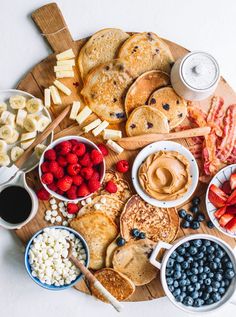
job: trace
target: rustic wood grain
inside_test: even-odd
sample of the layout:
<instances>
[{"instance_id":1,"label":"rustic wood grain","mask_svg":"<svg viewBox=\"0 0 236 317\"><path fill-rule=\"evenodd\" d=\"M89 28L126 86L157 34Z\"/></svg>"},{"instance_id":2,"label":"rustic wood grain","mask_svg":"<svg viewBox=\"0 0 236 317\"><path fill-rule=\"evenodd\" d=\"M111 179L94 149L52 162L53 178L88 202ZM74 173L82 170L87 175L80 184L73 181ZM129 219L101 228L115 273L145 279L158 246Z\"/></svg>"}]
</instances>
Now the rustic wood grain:
<instances>
[{"instance_id":1,"label":"rustic wood grain","mask_svg":"<svg viewBox=\"0 0 236 317\"><path fill-rule=\"evenodd\" d=\"M55 52L59 52L72 47L77 56L86 39L73 41L60 10L55 3L44 6L35 11L31 16L40 29L42 33L53 33L65 27L67 27L62 31L53 35L47 35L45 37ZM20 82L17 88L24 90L42 99L43 89L52 84L55 79L53 68L56 62L55 54L52 54L33 68ZM35 232L49 225L44 219L44 211L49 208L49 203L40 201L37 215L25 226L21 229L16 231L17 236L25 245ZM63 106L52 105L51 110L53 115L55 116L62 111L63 107L71 103L76 100L82 100L79 92L82 86L82 83L77 66L75 68L75 78L62 79L62 82L72 90L72 94L69 96L62 95ZM158 277L146 286L138 287L133 295L129 300L132 301L142 301L162 297L164 294L158 275ZM236 241L233 239L224 235L215 229L211 230L203 222L200 229L194 231L190 229L183 230L179 230L178 237L195 233L203 233L212 234L226 241L232 246L236 246ZM70 135L82 135L82 129L69 119L65 119L56 130L55 138ZM215 94L224 97L225 103L229 105L236 102L236 94L223 78L221 78ZM169 45L175 60L189 52L184 48L172 42L165 40ZM38 170L37 169L27 174L27 182L33 189L37 189L40 185L38 177ZM199 184L195 194L200 196L201 200L201 210L206 214L204 199L207 184ZM128 159L131 165L139 151L124 151L119 157L119 159ZM107 168L112 168L118 159L117 155L110 151L109 155L106 159ZM204 111L208 111L210 103L210 98L203 101L194 103L195 107L199 107ZM77 284L75 288L86 293L91 294L84 280ZM193 145L193 142L188 139L177 140L186 147ZM90 133L85 136L97 143L103 142L101 137L94 138ZM95 115L91 115L84 124L86 124L94 119ZM182 206L187 209L191 206L189 201ZM130 175L124 177L131 183ZM116 126L124 131L124 125ZM183 125L187 124L184 121Z\"/></svg>"}]
</instances>

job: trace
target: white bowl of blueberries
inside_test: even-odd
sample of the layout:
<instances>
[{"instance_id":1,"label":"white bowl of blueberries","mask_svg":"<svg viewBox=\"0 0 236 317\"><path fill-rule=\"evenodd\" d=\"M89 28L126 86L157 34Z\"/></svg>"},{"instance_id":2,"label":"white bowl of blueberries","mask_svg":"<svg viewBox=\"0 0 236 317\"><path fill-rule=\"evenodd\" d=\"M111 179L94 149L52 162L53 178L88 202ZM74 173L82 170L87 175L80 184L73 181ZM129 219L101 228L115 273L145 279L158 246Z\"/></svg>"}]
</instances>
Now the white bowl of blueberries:
<instances>
[{"instance_id":1,"label":"white bowl of blueberries","mask_svg":"<svg viewBox=\"0 0 236 317\"><path fill-rule=\"evenodd\" d=\"M213 236L205 234L197 234L178 239L173 245L160 241L156 246L150 257L150 262L160 270L161 281L164 290L171 302L184 311L194 313L201 313L208 312L219 309L228 302L231 302L236 288L236 259L231 247L222 240ZM155 259L162 248L167 249L161 262Z\"/></svg>"}]
</instances>

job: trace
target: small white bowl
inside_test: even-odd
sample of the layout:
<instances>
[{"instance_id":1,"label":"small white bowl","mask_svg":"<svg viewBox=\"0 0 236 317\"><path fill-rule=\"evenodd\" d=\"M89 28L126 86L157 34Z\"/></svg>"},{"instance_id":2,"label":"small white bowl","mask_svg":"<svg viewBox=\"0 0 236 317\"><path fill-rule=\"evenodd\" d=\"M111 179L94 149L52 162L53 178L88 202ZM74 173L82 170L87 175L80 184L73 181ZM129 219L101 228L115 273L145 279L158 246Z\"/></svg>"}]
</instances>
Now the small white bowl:
<instances>
[{"instance_id":1,"label":"small white bowl","mask_svg":"<svg viewBox=\"0 0 236 317\"><path fill-rule=\"evenodd\" d=\"M232 237L232 238L236 238L236 233L232 233L219 225L218 219L214 216L215 211L219 208L217 208L212 204L208 198L209 190L210 186L213 184L219 187L226 181L229 180L231 174L235 172L236 172L236 164L232 164L232 165L227 166L219 171L212 179L208 186L206 194L205 202L206 204L206 209L210 219L213 223L217 229L226 235Z\"/></svg>"},{"instance_id":2,"label":"small white bowl","mask_svg":"<svg viewBox=\"0 0 236 317\"><path fill-rule=\"evenodd\" d=\"M182 145L178 143L170 141L160 141L151 144L147 146L137 155L133 164L132 171L132 180L134 187L136 191L142 199L153 206L167 208L179 206L189 199L194 192L198 183L199 173L198 166L194 157L191 152ZM190 174L192 181L187 192L180 198L176 200L168 201L161 201L154 198L145 193L140 185L138 175L138 171L141 164L145 161L148 156L161 150L168 151L177 151L182 155L186 157L190 164Z\"/></svg>"},{"instance_id":3,"label":"small white bowl","mask_svg":"<svg viewBox=\"0 0 236 317\"><path fill-rule=\"evenodd\" d=\"M88 146L99 151L100 151L96 144L86 138L79 136L75 136L71 135L73 136L66 136L58 139L53 142L46 148L41 157L39 163L39 173L40 181L42 175L41 166L44 161L44 155L46 151L53 148L58 144L64 141L75 140L79 142L83 143ZM41 182L44 187L51 195L60 200L68 202L72 202L76 203L77 202L88 198L92 196L94 194L92 193L89 195L84 197L80 197L74 200L69 199L61 195L60 195L53 191L48 188L46 184L44 184L41 180ZM103 159L100 175L100 182L102 183L103 180L105 176L105 172L106 168L105 165L105 159Z\"/></svg>"}]
</instances>

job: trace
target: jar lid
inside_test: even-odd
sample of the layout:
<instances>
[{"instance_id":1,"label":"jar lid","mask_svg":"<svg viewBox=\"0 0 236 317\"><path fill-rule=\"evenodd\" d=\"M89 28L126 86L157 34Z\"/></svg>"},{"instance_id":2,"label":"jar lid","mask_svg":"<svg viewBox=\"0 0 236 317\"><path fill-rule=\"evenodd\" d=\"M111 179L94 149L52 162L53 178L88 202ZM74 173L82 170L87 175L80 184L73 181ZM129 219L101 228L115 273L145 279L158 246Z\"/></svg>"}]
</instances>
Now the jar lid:
<instances>
[{"instance_id":1,"label":"jar lid","mask_svg":"<svg viewBox=\"0 0 236 317\"><path fill-rule=\"evenodd\" d=\"M186 55L181 64L181 72L182 78L186 85L193 89L198 90L206 90L210 88L218 81L220 74L219 70L219 66L217 62L214 57L207 53L203 52L194 52Z\"/></svg>"}]
</instances>

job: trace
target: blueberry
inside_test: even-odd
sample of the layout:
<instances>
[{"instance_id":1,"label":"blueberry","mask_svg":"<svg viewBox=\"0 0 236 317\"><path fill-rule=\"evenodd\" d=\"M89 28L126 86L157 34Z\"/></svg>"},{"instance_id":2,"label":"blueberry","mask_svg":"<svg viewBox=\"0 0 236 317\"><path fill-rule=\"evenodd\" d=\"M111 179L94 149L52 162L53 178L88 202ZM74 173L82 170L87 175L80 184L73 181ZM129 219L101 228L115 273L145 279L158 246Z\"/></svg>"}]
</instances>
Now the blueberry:
<instances>
[{"instance_id":1,"label":"blueberry","mask_svg":"<svg viewBox=\"0 0 236 317\"><path fill-rule=\"evenodd\" d=\"M187 213L185 209L180 209L178 212L179 217L184 219L186 217Z\"/></svg>"},{"instance_id":2,"label":"blueberry","mask_svg":"<svg viewBox=\"0 0 236 317\"><path fill-rule=\"evenodd\" d=\"M202 252L200 252L196 254L195 257L196 259L200 259L204 258L204 253Z\"/></svg>"},{"instance_id":3,"label":"blueberry","mask_svg":"<svg viewBox=\"0 0 236 317\"><path fill-rule=\"evenodd\" d=\"M202 297L202 298L205 302L210 296L210 294L206 292L203 292Z\"/></svg>"},{"instance_id":4,"label":"blueberry","mask_svg":"<svg viewBox=\"0 0 236 317\"><path fill-rule=\"evenodd\" d=\"M195 239L197 240L193 240L192 243L195 247L200 247L202 245L202 241L199 239Z\"/></svg>"},{"instance_id":5,"label":"blueberry","mask_svg":"<svg viewBox=\"0 0 236 317\"><path fill-rule=\"evenodd\" d=\"M186 278L186 286L188 286L192 283L191 282L189 278Z\"/></svg>"},{"instance_id":6,"label":"blueberry","mask_svg":"<svg viewBox=\"0 0 236 317\"><path fill-rule=\"evenodd\" d=\"M207 247L211 245L211 242L210 241L205 239L204 241L203 239L203 244Z\"/></svg>"},{"instance_id":7,"label":"blueberry","mask_svg":"<svg viewBox=\"0 0 236 317\"><path fill-rule=\"evenodd\" d=\"M186 285L186 280L185 279L181 279L179 282L179 286L181 286L181 287Z\"/></svg>"},{"instance_id":8,"label":"blueberry","mask_svg":"<svg viewBox=\"0 0 236 317\"><path fill-rule=\"evenodd\" d=\"M222 280L221 283L221 287L225 287L226 285L224 280Z\"/></svg>"},{"instance_id":9,"label":"blueberry","mask_svg":"<svg viewBox=\"0 0 236 317\"><path fill-rule=\"evenodd\" d=\"M212 281L212 287L218 289L219 289L221 285L220 282L216 281Z\"/></svg>"},{"instance_id":10,"label":"blueberry","mask_svg":"<svg viewBox=\"0 0 236 317\"><path fill-rule=\"evenodd\" d=\"M231 269L233 268L233 266L232 262L227 262L225 265L226 268Z\"/></svg>"},{"instance_id":11,"label":"blueberry","mask_svg":"<svg viewBox=\"0 0 236 317\"><path fill-rule=\"evenodd\" d=\"M168 288L171 293L174 291L174 286L172 285L168 285Z\"/></svg>"},{"instance_id":12,"label":"blueberry","mask_svg":"<svg viewBox=\"0 0 236 317\"><path fill-rule=\"evenodd\" d=\"M187 214L185 217L185 220L189 222L192 222L193 220L193 216L191 214Z\"/></svg>"},{"instance_id":13,"label":"blueberry","mask_svg":"<svg viewBox=\"0 0 236 317\"><path fill-rule=\"evenodd\" d=\"M221 295L225 294L226 290L225 288L221 287L218 289L219 294Z\"/></svg>"},{"instance_id":14,"label":"blueberry","mask_svg":"<svg viewBox=\"0 0 236 317\"><path fill-rule=\"evenodd\" d=\"M124 246L126 242L126 240L124 238L120 237L118 237L116 241L116 244L119 246Z\"/></svg>"},{"instance_id":15,"label":"blueberry","mask_svg":"<svg viewBox=\"0 0 236 317\"><path fill-rule=\"evenodd\" d=\"M230 260L228 256L224 256L222 259L222 263L224 263L226 265L227 262L230 262Z\"/></svg>"},{"instance_id":16,"label":"blueberry","mask_svg":"<svg viewBox=\"0 0 236 317\"><path fill-rule=\"evenodd\" d=\"M221 297L222 296L218 293L213 293L211 296L212 300L215 302L216 302L220 301Z\"/></svg>"},{"instance_id":17,"label":"blueberry","mask_svg":"<svg viewBox=\"0 0 236 317\"><path fill-rule=\"evenodd\" d=\"M193 274L191 270L190 269L186 271L187 276L192 276Z\"/></svg>"},{"instance_id":18,"label":"blueberry","mask_svg":"<svg viewBox=\"0 0 236 317\"><path fill-rule=\"evenodd\" d=\"M199 274L204 272L204 270L203 266L199 266L198 268L198 272Z\"/></svg>"},{"instance_id":19,"label":"blueberry","mask_svg":"<svg viewBox=\"0 0 236 317\"><path fill-rule=\"evenodd\" d=\"M190 245L190 243L189 242L185 242L184 244L183 242L183 246L184 248L188 248Z\"/></svg>"},{"instance_id":20,"label":"blueberry","mask_svg":"<svg viewBox=\"0 0 236 317\"><path fill-rule=\"evenodd\" d=\"M225 280L225 285L227 288L230 284L230 281L229 280Z\"/></svg>"},{"instance_id":21,"label":"blueberry","mask_svg":"<svg viewBox=\"0 0 236 317\"><path fill-rule=\"evenodd\" d=\"M182 286L181 289L182 292L186 292L187 288L186 286Z\"/></svg>"},{"instance_id":22,"label":"blueberry","mask_svg":"<svg viewBox=\"0 0 236 317\"><path fill-rule=\"evenodd\" d=\"M196 247L195 246L191 246L189 249L189 253L192 255L198 254L197 253L198 251Z\"/></svg>"},{"instance_id":23,"label":"blueberry","mask_svg":"<svg viewBox=\"0 0 236 317\"><path fill-rule=\"evenodd\" d=\"M174 282L173 278L169 277L166 278L167 285L172 285Z\"/></svg>"},{"instance_id":24,"label":"blueberry","mask_svg":"<svg viewBox=\"0 0 236 317\"><path fill-rule=\"evenodd\" d=\"M171 258L169 258L166 265L167 268L172 268L174 266L175 260Z\"/></svg>"},{"instance_id":25,"label":"blueberry","mask_svg":"<svg viewBox=\"0 0 236 317\"><path fill-rule=\"evenodd\" d=\"M207 278L207 274L205 273L201 273L200 275L199 273L199 278L203 280L205 280Z\"/></svg>"},{"instance_id":26,"label":"blueberry","mask_svg":"<svg viewBox=\"0 0 236 317\"><path fill-rule=\"evenodd\" d=\"M200 251L205 253L206 251L206 246L204 245L203 244L199 250L200 250Z\"/></svg>"},{"instance_id":27,"label":"blueberry","mask_svg":"<svg viewBox=\"0 0 236 317\"><path fill-rule=\"evenodd\" d=\"M176 260L178 263L182 263L184 260L184 258L182 256L178 255L176 259Z\"/></svg>"},{"instance_id":28,"label":"blueberry","mask_svg":"<svg viewBox=\"0 0 236 317\"><path fill-rule=\"evenodd\" d=\"M214 262L218 264L221 263L221 259L219 257L215 257L214 260Z\"/></svg>"},{"instance_id":29,"label":"blueberry","mask_svg":"<svg viewBox=\"0 0 236 317\"><path fill-rule=\"evenodd\" d=\"M176 289L175 289L173 293L172 293L174 297L176 297L180 295L181 294L181 290L178 288Z\"/></svg>"},{"instance_id":30,"label":"blueberry","mask_svg":"<svg viewBox=\"0 0 236 317\"><path fill-rule=\"evenodd\" d=\"M196 198L195 196L192 200L192 204L195 205L195 206L200 204L200 198L196 196Z\"/></svg>"},{"instance_id":31,"label":"blueberry","mask_svg":"<svg viewBox=\"0 0 236 317\"><path fill-rule=\"evenodd\" d=\"M181 268L184 270L188 268L189 268L189 263L185 261L181 264Z\"/></svg>"},{"instance_id":32,"label":"blueberry","mask_svg":"<svg viewBox=\"0 0 236 317\"><path fill-rule=\"evenodd\" d=\"M190 222L186 220L183 220L181 223L181 228L186 229L190 227Z\"/></svg>"},{"instance_id":33,"label":"blueberry","mask_svg":"<svg viewBox=\"0 0 236 317\"><path fill-rule=\"evenodd\" d=\"M178 302L183 302L184 298L182 294L180 295L175 297L175 300Z\"/></svg>"},{"instance_id":34,"label":"blueberry","mask_svg":"<svg viewBox=\"0 0 236 317\"><path fill-rule=\"evenodd\" d=\"M193 291L195 292L191 292L190 295L193 299L197 299L199 296L199 292L197 291Z\"/></svg>"},{"instance_id":35,"label":"blueberry","mask_svg":"<svg viewBox=\"0 0 236 317\"><path fill-rule=\"evenodd\" d=\"M192 286L191 284L187 286L187 291L189 292L193 292L194 290L193 284Z\"/></svg>"},{"instance_id":36,"label":"blueberry","mask_svg":"<svg viewBox=\"0 0 236 317\"><path fill-rule=\"evenodd\" d=\"M206 305L210 305L214 303L213 299L209 298L205 301Z\"/></svg>"},{"instance_id":37,"label":"blueberry","mask_svg":"<svg viewBox=\"0 0 236 317\"><path fill-rule=\"evenodd\" d=\"M197 275L193 275L190 277L190 281L193 283L195 283L199 280L198 279Z\"/></svg>"},{"instance_id":38,"label":"blueberry","mask_svg":"<svg viewBox=\"0 0 236 317\"><path fill-rule=\"evenodd\" d=\"M146 234L144 232L140 232L138 238L141 239L145 239L146 238Z\"/></svg>"},{"instance_id":39,"label":"blueberry","mask_svg":"<svg viewBox=\"0 0 236 317\"><path fill-rule=\"evenodd\" d=\"M213 278L214 277L214 273L213 272L209 272L207 275L208 278Z\"/></svg>"},{"instance_id":40,"label":"blueberry","mask_svg":"<svg viewBox=\"0 0 236 317\"><path fill-rule=\"evenodd\" d=\"M199 298L198 298L194 300L194 302L193 306L195 307L199 307L203 306L204 302L204 300Z\"/></svg>"},{"instance_id":41,"label":"blueberry","mask_svg":"<svg viewBox=\"0 0 236 317\"><path fill-rule=\"evenodd\" d=\"M137 238L139 236L140 232L137 228L133 228L135 229L132 229L131 233L133 237Z\"/></svg>"},{"instance_id":42,"label":"blueberry","mask_svg":"<svg viewBox=\"0 0 236 317\"><path fill-rule=\"evenodd\" d=\"M200 290L201 286L201 285L198 281L196 284L195 282L194 288L195 286L195 290Z\"/></svg>"},{"instance_id":43,"label":"blueberry","mask_svg":"<svg viewBox=\"0 0 236 317\"><path fill-rule=\"evenodd\" d=\"M205 215L202 213L198 213L196 217L196 220L200 222L203 222L205 219Z\"/></svg>"},{"instance_id":44,"label":"blueberry","mask_svg":"<svg viewBox=\"0 0 236 317\"><path fill-rule=\"evenodd\" d=\"M220 250L216 250L215 255L216 257L221 258L225 255L225 252L224 251L219 249Z\"/></svg>"},{"instance_id":45,"label":"blueberry","mask_svg":"<svg viewBox=\"0 0 236 317\"><path fill-rule=\"evenodd\" d=\"M179 263L175 263L174 269L176 270L174 271L181 271L181 265Z\"/></svg>"},{"instance_id":46,"label":"blueberry","mask_svg":"<svg viewBox=\"0 0 236 317\"><path fill-rule=\"evenodd\" d=\"M227 269L225 272L225 278L229 280L230 280L235 276L235 272L231 269Z\"/></svg>"},{"instance_id":47,"label":"blueberry","mask_svg":"<svg viewBox=\"0 0 236 317\"><path fill-rule=\"evenodd\" d=\"M183 304L187 306L192 306L194 301L190 296L186 296L184 299Z\"/></svg>"},{"instance_id":48,"label":"blueberry","mask_svg":"<svg viewBox=\"0 0 236 317\"><path fill-rule=\"evenodd\" d=\"M180 287L179 286L179 284L177 280L175 280L173 286L176 288Z\"/></svg>"},{"instance_id":49,"label":"blueberry","mask_svg":"<svg viewBox=\"0 0 236 317\"><path fill-rule=\"evenodd\" d=\"M212 293L213 291L213 290L212 286L207 286L205 290L206 290L207 293Z\"/></svg>"},{"instance_id":50,"label":"blueberry","mask_svg":"<svg viewBox=\"0 0 236 317\"><path fill-rule=\"evenodd\" d=\"M212 254L208 254L207 259L210 263L211 262L215 259L214 253L210 253Z\"/></svg>"},{"instance_id":51,"label":"blueberry","mask_svg":"<svg viewBox=\"0 0 236 317\"><path fill-rule=\"evenodd\" d=\"M178 247L177 251L179 254L180 255L184 255L186 250L184 247L180 246L181 247Z\"/></svg>"},{"instance_id":52,"label":"blueberry","mask_svg":"<svg viewBox=\"0 0 236 317\"><path fill-rule=\"evenodd\" d=\"M215 247L211 245L209 246L208 246L206 251L209 255L210 254L214 253L215 249Z\"/></svg>"},{"instance_id":53,"label":"blueberry","mask_svg":"<svg viewBox=\"0 0 236 317\"><path fill-rule=\"evenodd\" d=\"M199 207L195 205L196 206L192 206L190 209L190 211L194 214L198 213L199 211Z\"/></svg>"},{"instance_id":54,"label":"blueberry","mask_svg":"<svg viewBox=\"0 0 236 317\"><path fill-rule=\"evenodd\" d=\"M176 279L180 279L181 277L181 271L175 271L173 276L175 280Z\"/></svg>"},{"instance_id":55,"label":"blueberry","mask_svg":"<svg viewBox=\"0 0 236 317\"><path fill-rule=\"evenodd\" d=\"M194 230L196 230L200 228L200 223L198 221L194 220L190 225L190 227Z\"/></svg>"},{"instance_id":56,"label":"blueberry","mask_svg":"<svg viewBox=\"0 0 236 317\"><path fill-rule=\"evenodd\" d=\"M199 274L198 273L198 269L196 268L191 268L191 272L195 275Z\"/></svg>"},{"instance_id":57,"label":"blueberry","mask_svg":"<svg viewBox=\"0 0 236 317\"><path fill-rule=\"evenodd\" d=\"M212 270L216 270L218 266L217 263L213 262L209 262L211 263L209 265Z\"/></svg>"},{"instance_id":58,"label":"blueberry","mask_svg":"<svg viewBox=\"0 0 236 317\"><path fill-rule=\"evenodd\" d=\"M208 279L205 279L204 283L206 283L204 284L208 286L211 285L212 282L210 278L206 278Z\"/></svg>"},{"instance_id":59,"label":"blueberry","mask_svg":"<svg viewBox=\"0 0 236 317\"><path fill-rule=\"evenodd\" d=\"M185 273L186 272L182 273L182 278L185 279L187 278L187 274Z\"/></svg>"},{"instance_id":60,"label":"blueberry","mask_svg":"<svg viewBox=\"0 0 236 317\"><path fill-rule=\"evenodd\" d=\"M210 272L210 268L207 266L205 266L203 270L203 272L208 274Z\"/></svg>"},{"instance_id":61,"label":"blueberry","mask_svg":"<svg viewBox=\"0 0 236 317\"><path fill-rule=\"evenodd\" d=\"M175 271L171 268L167 268L166 271L166 276L172 276L174 272Z\"/></svg>"},{"instance_id":62,"label":"blueberry","mask_svg":"<svg viewBox=\"0 0 236 317\"><path fill-rule=\"evenodd\" d=\"M207 226L209 229L213 229L214 227L214 225L212 221L210 220L208 221L207 222Z\"/></svg>"},{"instance_id":63,"label":"blueberry","mask_svg":"<svg viewBox=\"0 0 236 317\"><path fill-rule=\"evenodd\" d=\"M177 252L175 251L173 251L170 256L170 258L171 258L175 259L177 256Z\"/></svg>"},{"instance_id":64,"label":"blueberry","mask_svg":"<svg viewBox=\"0 0 236 317\"><path fill-rule=\"evenodd\" d=\"M199 265L198 262L195 262L191 263L191 268L198 268Z\"/></svg>"},{"instance_id":65,"label":"blueberry","mask_svg":"<svg viewBox=\"0 0 236 317\"><path fill-rule=\"evenodd\" d=\"M192 256L189 256L187 260L189 263L192 263L194 260Z\"/></svg>"}]
</instances>

